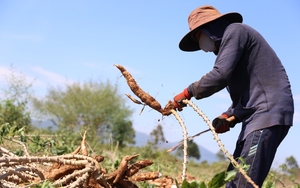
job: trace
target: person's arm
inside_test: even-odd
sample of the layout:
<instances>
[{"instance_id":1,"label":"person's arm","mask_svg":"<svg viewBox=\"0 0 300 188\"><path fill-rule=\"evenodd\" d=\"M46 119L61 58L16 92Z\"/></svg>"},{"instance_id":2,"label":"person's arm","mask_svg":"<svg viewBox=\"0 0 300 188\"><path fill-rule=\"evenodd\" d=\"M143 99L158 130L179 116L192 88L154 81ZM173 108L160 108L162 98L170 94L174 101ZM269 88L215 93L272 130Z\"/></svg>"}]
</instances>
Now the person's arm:
<instances>
[{"instance_id":1,"label":"person's arm","mask_svg":"<svg viewBox=\"0 0 300 188\"><path fill-rule=\"evenodd\" d=\"M197 99L200 99L211 96L213 94L225 88L228 84L228 80L230 79L231 75L240 59L242 55L247 42L247 32L243 25L239 24L230 24L225 31L215 63L213 69L201 78L200 80L193 83L188 86L188 90L191 95Z\"/></svg>"}]
</instances>

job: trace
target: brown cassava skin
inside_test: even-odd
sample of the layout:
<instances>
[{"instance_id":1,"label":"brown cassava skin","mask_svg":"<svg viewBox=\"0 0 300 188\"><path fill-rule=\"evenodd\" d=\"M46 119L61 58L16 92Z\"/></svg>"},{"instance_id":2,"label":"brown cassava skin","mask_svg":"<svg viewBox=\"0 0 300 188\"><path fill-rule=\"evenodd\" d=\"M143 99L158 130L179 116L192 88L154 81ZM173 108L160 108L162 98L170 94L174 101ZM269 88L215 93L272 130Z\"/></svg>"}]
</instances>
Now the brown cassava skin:
<instances>
[{"instance_id":1,"label":"brown cassava skin","mask_svg":"<svg viewBox=\"0 0 300 188\"><path fill-rule=\"evenodd\" d=\"M142 102L143 102L155 110L156 110L162 114L163 115L169 115L173 112L171 112L172 109L176 109L173 103L170 100L168 103L165 107L166 108L162 109L160 103L157 101L150 95L141 89L133 78L132 76L123 66L119 65L115 65L121 72L125 78L127 82L128 85L134 94L142 100Z\"/></svg>"},{"instance_id":2,"label":"brown cassava skin","mask_svg":"<svg viewBox=\"0 0 300 188\"><path fill-rule=\"evenodd\" d=\"M129 180L134 181L143 181L150 180L154 180L158 178L160 178L160 172L147 172L145 173L141 173L136 175Z\"/></svg>"},{"instance_id":3,"label":"brown cassava skin","mask_svg":"<svg viewBox=\"0 0 300 188\"><path fill-rule=\"evenodd\" d=\"M162 116L163 115L167 116L173 113L172 112L171 110L176 110L176 108L173 102L172 101L168 101L168 102L164 108L162 112Z\"/></svg>"},{"instance_id":4,"label":"brown cassava skin","mask_svg":"<svg viewBox=\"0 0 300 188\"><path fill-rule=\"evenodd\" d=\"M130 95L129 94L125 94L127 97L135 103L138 104L144 104L138 100L134 98Z\"/></svg>"},{"instance_id":5,"label":"brown cassava skin","mask_svg":"<svg viewBox=\"0 0 300 188\"><path fill-rule=\"evenodd\" d=\"M129 177L130 177L136 174L140 169L144 168L153 164L154 163L150 160L140 160L142 161L138 161L133 164L129 167L125 173L126 176Z\"/></svg>"},{"instance_id":6,"label":"brown cassava skin","mask_svg":"<svg viewBox=\"0 0 300 188\"><path fill-rule=\"evenodd\" d=\"M88 156L88 153L86 145L86 132L87 134L86 130L83 136L83 138L81 144L81 149L82 155L87 156Z\"/></svg>"},{"instance_id":7,"label":"brown cassava skin","mask_svg":"<svg viewBox=\"0 0 300 188\"><path fill-rule=\"evenodd\" d=\"M137 84L135 80L134 80L132 76L123 66L119 65L115 65L121 72L125 78L127 82L127 83L134 94L138 97L145 103L152 108L160 112L164 111L163 110L161 107L160 103L156 101L153 97L141 89Z\"/></svg>"},{"instance_id":8,"label":"brown cassava skin","mask_svg":"<svg viewBox=\"0 0 300 188\"><path fill-rule=\"evenodd\" d=\"M71 174L76 170L80 170L84 168L84 164L83 166L64 165L55 165L53 169L53 166L50 171L45 177L47 179L52 180L56 180L69 174Z\"/></svg>"}]
</instances>

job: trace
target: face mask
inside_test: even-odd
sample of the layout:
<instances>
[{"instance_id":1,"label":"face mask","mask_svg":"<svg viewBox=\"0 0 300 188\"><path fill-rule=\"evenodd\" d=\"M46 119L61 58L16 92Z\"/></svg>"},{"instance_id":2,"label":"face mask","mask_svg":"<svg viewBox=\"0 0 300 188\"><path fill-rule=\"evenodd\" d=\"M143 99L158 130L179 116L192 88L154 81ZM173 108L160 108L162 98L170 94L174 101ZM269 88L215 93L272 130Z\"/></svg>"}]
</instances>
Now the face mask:
<instances>
[{"instance_id":1,"label":"face mask","mask_svg":"<svg viewBox=\"0 0 300 188\"><path fill-rule=\"evenodd\" d=\"M208 35L203 32L202 32L199 39L199 45L200 49L201 49L206 52L211 52L216 51L215 43L214 43L213 39L211 39Z\"/></svg>"}]
</instances>

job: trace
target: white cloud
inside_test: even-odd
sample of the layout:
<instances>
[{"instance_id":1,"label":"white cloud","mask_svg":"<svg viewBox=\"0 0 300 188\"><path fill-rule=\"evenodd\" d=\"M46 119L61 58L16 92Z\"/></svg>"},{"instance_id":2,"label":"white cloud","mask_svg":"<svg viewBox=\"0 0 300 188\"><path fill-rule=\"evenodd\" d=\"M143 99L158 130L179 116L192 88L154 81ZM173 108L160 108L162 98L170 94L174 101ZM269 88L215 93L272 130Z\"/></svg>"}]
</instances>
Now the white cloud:
<instances>
[{"instance_id":1,"label":"white cloud","mask_svg":"<svg viewBox=\"0 0 300 188\"><path fill-rule=\"evenodd\" d=\"M5 67L1 67L0 65L0 81L3 82L4 82L6 77L10 75L11 71L11 70Z\"/></svg>"},{"instance_id":2,"label":"white cloud","mask_svg":"<svg viewBox=\"0 0 300 188\"><path fill-rule=\"evenodd\" d=\"M32 85L30 84L34 84L35 80L32 76L27 75L22 72L18 71L15 67L8 67L0 66L0 98L4 98L7 97L6 92L9 92L10 88L8 88L12 86L12 84L22 84L22 86L26 87ZM32 91L29 87L29 92Z\"/></svg>"},{"instance_id":3,"label":"white cloud","mask_svg":"<svg viewBox=\"0 0 300 188\"><path fill-rule=\"evenodd\" d=\"M32 83L34 80L35 79L31 76L30 76L18 71L12 67L9 68L7 67L0 66L0 80L2 84L7 82L12 76L19 79L23 79L27 82Z\"/></svg>"},{"instance_id":4,"label":"white cloud","mask_svg":"<svg viewBox=\"0 0 300 188\"><path fill-rule=\"evenodd\" d=\"M51 83L51 85L63 85L67 84L68 85L74 83L74 81L73 80L69 80L63 76L58 74L44 69L40 67L33 67L33 71L41 75L44 81L44 82Z\"/></svg>"}]
</instances>

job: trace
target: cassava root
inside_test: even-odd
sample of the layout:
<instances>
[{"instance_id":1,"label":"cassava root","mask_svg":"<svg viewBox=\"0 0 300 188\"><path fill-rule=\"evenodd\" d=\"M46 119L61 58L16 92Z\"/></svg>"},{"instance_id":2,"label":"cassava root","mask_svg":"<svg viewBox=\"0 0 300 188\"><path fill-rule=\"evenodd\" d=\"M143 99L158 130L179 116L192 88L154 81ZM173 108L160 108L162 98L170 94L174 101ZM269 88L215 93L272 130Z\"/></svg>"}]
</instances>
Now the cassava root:
<instances>
[{"instance_id":1,"label":"cassava root","mask_svg":"<svg viewBox=\"0 0 300 188\"><path fill-rule=\"evenodd\" d=\"M132 76L122 65L117 64L113 65L116 66L120 71L125 78L129 87L130 87L131 91L147 105L151 107L153 109L159 112L163 115L168 115L172 114L171 109L175 109L175 107L174 105L170 100L164 108L162 108L160 103L153 97L149 94L142 90L136 82L134 78ZM129 95L127 93L127 97L128 97L134 102L138 104L140 103L135 99L134 99Z\"/></svg>"}]
</instances>

